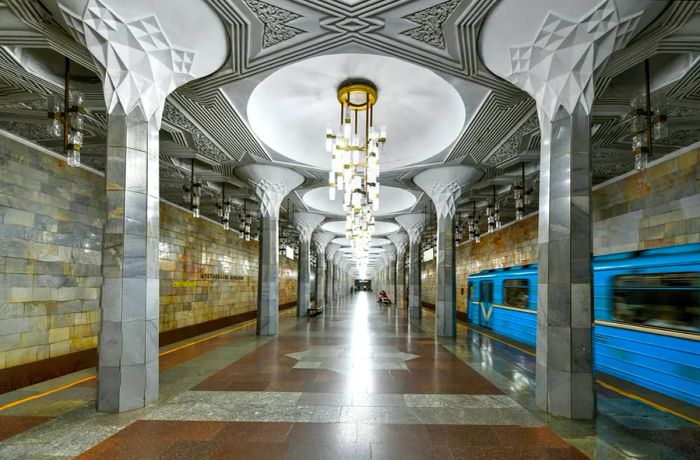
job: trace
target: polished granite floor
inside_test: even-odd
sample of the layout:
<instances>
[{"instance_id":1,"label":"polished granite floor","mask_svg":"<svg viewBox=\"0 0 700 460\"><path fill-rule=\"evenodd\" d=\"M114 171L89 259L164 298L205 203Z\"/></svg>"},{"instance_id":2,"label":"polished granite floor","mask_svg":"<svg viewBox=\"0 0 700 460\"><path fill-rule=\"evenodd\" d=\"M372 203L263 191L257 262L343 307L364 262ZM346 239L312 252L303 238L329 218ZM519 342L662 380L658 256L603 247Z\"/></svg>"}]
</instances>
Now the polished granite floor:
<instances>
[{"instance_id":1,"label":"polished granite floor","mask_svg":"<svg viewBox=\"0 0 700 460\"><path fill-rule=\"evenodd\" d=\"M434 339L432 316L428 311L420 322L408 322L404 311L380 306L364 293L336 304L319 317L300 320L286 312L281 319L278 338L255 337L253 324L209 335L161 349L161 394L158 404L124 414L96 413L94 370L85 371L0 396L0 458L181 458L302 459L385 458L407 459L508 458L700 458L700 427L689 422L603 388L598 393L599 414L595 422L576 422L549 417L534 408L534 358L525 352L460 326L458 339Z\"/></svg>"}]
</instances>

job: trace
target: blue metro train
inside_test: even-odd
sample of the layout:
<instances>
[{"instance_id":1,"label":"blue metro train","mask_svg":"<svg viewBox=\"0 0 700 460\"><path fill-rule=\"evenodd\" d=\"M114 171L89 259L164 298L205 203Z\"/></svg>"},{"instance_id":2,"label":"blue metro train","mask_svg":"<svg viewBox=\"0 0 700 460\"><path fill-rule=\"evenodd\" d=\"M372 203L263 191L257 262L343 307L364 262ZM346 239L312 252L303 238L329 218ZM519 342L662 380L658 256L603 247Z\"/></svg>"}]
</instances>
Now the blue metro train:
<instances>
[{"instance_id":1,"label":"blue metro train","mask_svg":"<svg viewBox=\"0 0 700 460\"><path fill-rule=\"evenodd\" d=\"M595 257L593 263L594 285L594 361L596 370L700 407L700 243L600 256ZM468 277L468 321L508 338L534 347L536 343L537 319L537 264L482 271Z\"/></svg>"}]
</instances>

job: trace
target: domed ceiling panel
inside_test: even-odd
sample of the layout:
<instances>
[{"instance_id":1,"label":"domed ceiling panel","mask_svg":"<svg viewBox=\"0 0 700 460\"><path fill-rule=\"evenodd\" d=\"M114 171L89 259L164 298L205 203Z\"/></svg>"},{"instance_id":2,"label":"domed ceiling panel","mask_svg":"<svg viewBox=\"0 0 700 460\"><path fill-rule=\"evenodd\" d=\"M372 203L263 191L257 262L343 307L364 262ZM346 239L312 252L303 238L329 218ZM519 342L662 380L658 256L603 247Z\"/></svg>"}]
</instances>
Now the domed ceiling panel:
<instances>
[{"instance_id":1,"label":"domed ceiling panel","mask_svg":"<svg viewBox=\"0 0 700 460\"><path fill-rule=\"evenodd\" d=\"M400 226L392 222L378 221L375 224L375 229L374 236L380 236L394 233L400 230ZM331 221L323 223L321 227L324 231L340 235L345 235L345 220L341 221Z\"/></svg>"},{"instance_id":2,"label":"domed ceiling panel","mask_svg":"<svg viewBox=\"0 0 700 460\"><path fill-rule=\"evenodd\" d=\"M392 214L406 210L411 208L417 201L415 195L409 191L394 187L382 186L380 192L379 209L373 213L375 216L379 216ZM324 186L309 190L303 196L303 200L304 204L313 210L320 212L331 214L340 215L344 215L343 202L343 198L341 194L337 195L335 200L331 200L328 195L328 187Z\"/></svg>"},{"instance_id":3,"label":"domed ceiling panel","mask_svg":"<svg viewBox=\"0 0 700 460\"><path fill-rule=\"evenodd\" d=\"M271 74L256 86L247 102L246 111L250 126L259 139L271 149L290 160L324 169L330 169L330 155L324 151L324 135L327 124L335 128L339 121L338 85L350 78L361 78L371 80L378 88L378 101L374 109L374 120L377 127L384 125L388 127L388 139L381 159L382 169L387 171L428 160L447 150L463 130L467 116L463 99L452 85L432 71L395 58L365 54L336 54L307 59L282 68Z\"/></svg>"}]
</instances>

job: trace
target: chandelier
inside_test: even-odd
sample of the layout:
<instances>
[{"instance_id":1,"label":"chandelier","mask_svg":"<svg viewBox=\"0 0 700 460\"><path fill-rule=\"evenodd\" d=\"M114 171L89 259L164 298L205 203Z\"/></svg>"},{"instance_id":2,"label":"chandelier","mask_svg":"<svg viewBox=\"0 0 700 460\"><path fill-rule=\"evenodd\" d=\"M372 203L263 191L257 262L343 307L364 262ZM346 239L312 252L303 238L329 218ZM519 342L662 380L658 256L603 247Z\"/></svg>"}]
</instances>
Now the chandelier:
<instances>
[{"instance_id":1,"label":"chandelier","mask_svg":"<svg viewBox=\"0 0 700 460\"><path fill-rule=\"evenodd\" d=\"M226 195L226 183L223 183L222 192L221 203L217 203L217 215L220 217L224 230L230 230L230 215L232 208L232 203L230 199Z\"/></svg>"},{"instance_id":2,"label":"chandelier","mask_svg":"<svg viewBox=\"0 0 700 460\"><path fill-rule=\"evenodd\" d=\"M336 134L330 126L326 128L325 147L327 152L331 154L331 170L329 174L329 199L335 200L337 191L343 192L343 206L346 218L346 238L350 240L354 259L360 266L365 266L368 261L369 251L375 224L373 213L379 207L379 157L386 140L386 128L382 126L378 131L374 126L373 108L377 100L377 90L374 84L367 80L353 79L342 83L338 89L337 96L340 106L340 125Z\"/></svg>"},{"instance_id":3,"label":"chandelier","mask_svg":"<svg viewBox=\"0 0 700 460\"><path fill-rule=\"evenodd\" d=\"M649 59L644 61L645 76L644 92L633 97L630 103L630 111L628 116L632 137L632 148L635 154L635 170L640 171L646 169L648 159L653 153L653 141L658 141L668 137L668 128L666 110L666 103L661 95L652 95L650 89L650 82Z\"/></svg>"},{"instance_id":4,"label":"chandelier","mask_svg":"<svg viewBox=\"0 0 700 460\"><path fill-rule=\"evenodd\" d=\"M80 150L83 143L84 115L84 96L82 92L70 89L70 60L66 57L64 76L64 93L62 99L55 95L50 95L47 101L48 123L47 127L50 135L58 138L63 137L63 152L67 158L67 164L72 167L77 167L81 165Z\"/></svg>"},{"instance_id":5,"label":"chandelier","mask_svg":"<svg viewBox=\"0 0 700 460\"><path fill-rule=\"evenodd\" d=\"M200 201L202 188L202 184L199 180L195 178L195 159L191 158L190 184L183 185L183 200L190 203L190 209L194 218L200 218Z\"/></svg>"}]
</instances>

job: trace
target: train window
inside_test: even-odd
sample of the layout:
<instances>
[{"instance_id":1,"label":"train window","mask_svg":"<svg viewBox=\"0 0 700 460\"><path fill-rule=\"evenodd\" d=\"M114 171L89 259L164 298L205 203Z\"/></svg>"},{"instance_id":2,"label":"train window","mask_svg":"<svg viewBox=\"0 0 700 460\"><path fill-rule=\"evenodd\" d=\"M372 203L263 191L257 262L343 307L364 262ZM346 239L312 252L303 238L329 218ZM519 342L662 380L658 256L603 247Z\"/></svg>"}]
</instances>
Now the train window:
<instances>
[{"instance_id":1,"label":"train window","mask_svg":"<svg viewBox=\"0 0 700 460\"><path fill-rule=\"evenodd\" d=\"M480 281L480 302L493 302L493 281Z\"/></svg>"},{"instance_id":2,"label":"train window","mask_svg":"<svg viewBox=\"0 0 700 460\"><path fill-rule=\"evenodd\" d=\"M470 300L474 300L474 291L475 291L473 282L469 282L471 283L468 283L468 299Z\"/></svg>"},{"instance_id":3,"label":"train window","mask_svg":"<svg viewBox=\"0 0 700 460\"><path fill-rule=\"evenodd\" d=\"M618 276L614 279L613 294L613 318L618 321L627 322L683 331L700 332L700 273L667 273L663 274L645 274L623 275Z\"/></svg>"},{"instance_id":4,"label":"train window","mask_svg":"<svg viewBox=\"0 0 700 460\"><path fill-rule=\"evenodd\" d=\"M508 306L520 308L528 308L529 282L527 279L509 279L504 281L503 294L504 303Z\"/></svg>"}]
</instances>

